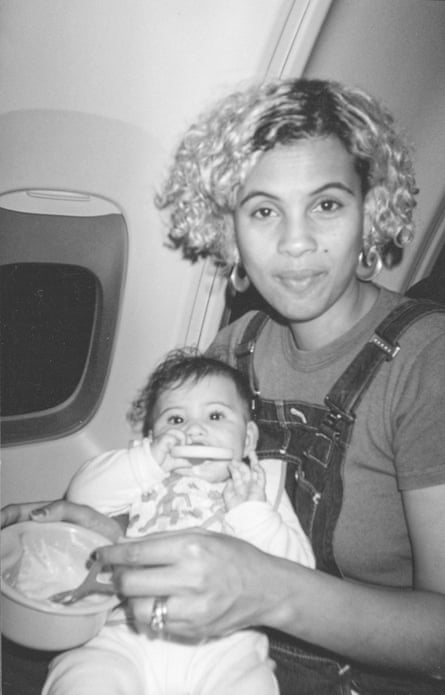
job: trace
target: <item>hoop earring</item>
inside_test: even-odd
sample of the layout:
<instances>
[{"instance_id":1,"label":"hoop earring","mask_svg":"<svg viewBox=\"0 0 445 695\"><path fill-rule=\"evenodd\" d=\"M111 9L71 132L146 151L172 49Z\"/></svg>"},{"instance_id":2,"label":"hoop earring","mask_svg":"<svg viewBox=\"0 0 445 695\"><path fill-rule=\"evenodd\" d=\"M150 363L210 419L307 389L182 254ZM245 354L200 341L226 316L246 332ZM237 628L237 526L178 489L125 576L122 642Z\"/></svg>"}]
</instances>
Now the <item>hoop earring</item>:
<instances>
[{"instance_id":1,"label":"hoop earring","mask_svg":"<svg viewBox=\"0 0 445 695\"><path fill-rule=\"evenodd\" d=\"M243 267L239 264L235 264L230 275L229 281L232 288L235 293L243 293L248 289L250 285L250 281Z\"/></svg>"},{"instance_id":2,"label":"hoop earring","mask_svg":"<svg viewBox=\"0 0 445 695\"><path fill-rule=\"evenodd\" d=\"M379 251L376 245L372 245L366 253L363 249L360 253L358 259L358 263L356 271L356 275L359 280L366 282L372 282L379 274L383 267L383 262Z\"/></svg>"}]
</instances>

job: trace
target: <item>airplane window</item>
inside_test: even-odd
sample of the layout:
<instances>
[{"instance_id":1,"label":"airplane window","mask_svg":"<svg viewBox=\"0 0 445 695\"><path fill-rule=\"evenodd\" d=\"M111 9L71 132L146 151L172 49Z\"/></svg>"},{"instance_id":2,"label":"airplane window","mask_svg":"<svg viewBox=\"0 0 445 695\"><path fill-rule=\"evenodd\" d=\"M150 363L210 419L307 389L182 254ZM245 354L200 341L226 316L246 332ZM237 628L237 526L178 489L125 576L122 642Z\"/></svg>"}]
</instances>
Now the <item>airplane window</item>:
<instances>
[{"instance_id":1,"label":"airplane window","mask_svg":"<svg viewBox=\"0 0 445 695\"><path fill-rule=\"evenodd\" d=\"M2 357L0 371L0 382L2 386L1 411L2 416L22 415L52 408L62 403L72 395L79 383L86 363L93 325L96 297L96 279L88 269L63 264L35 263L16 263L0 267L0 289L3 307L1 320L2 342Z\"/></svg>"},{"instance_id":2,"label":"airplane window","mask_svg":"<svg viewBox=\"0 0 445 695\"><path fill-rule=\"evenodd\" d=\"M0 268L0 287L2 306L0 323L2 352L0 361L1 395L0 404L2 447L65 436L83 427L96 412L109 370L124 280L128 239L125 218L120 214L73 215L18 211L0 207L0 245L2 249Z\"/></svg>"}]
</instances>

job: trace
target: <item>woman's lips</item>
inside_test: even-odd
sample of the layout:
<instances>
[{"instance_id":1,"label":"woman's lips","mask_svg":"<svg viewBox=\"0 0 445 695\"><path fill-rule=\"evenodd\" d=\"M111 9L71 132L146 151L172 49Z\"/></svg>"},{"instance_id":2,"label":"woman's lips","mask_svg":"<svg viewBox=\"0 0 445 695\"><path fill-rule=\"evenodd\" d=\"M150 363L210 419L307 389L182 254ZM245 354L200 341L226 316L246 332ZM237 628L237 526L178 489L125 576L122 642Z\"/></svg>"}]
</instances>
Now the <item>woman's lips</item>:
<instances>
[{"instance_id":1,"label":"woman's lips","mask_svg":"<svg viewBox=\"0 0 445 695\"><path fill-rule=\"evenodd\" d=\"M317 283L326 275L326 271L321 269L303 269L297 270L282 271L275 273L275 276L281 284L293 290L304 291L308 289L313 285Z\"/></svg>"}]
</instances>

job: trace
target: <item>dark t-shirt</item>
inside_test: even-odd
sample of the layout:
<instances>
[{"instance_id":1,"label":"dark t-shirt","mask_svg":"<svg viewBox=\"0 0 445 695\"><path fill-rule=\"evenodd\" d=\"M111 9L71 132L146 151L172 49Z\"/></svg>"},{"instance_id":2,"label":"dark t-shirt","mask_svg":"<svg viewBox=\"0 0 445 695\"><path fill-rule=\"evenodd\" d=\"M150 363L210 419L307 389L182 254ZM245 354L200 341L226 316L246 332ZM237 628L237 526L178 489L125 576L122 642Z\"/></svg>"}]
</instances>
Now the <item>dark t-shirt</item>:
<instances>
[{"instance_id":1,"label":"dark t-shirt","mask_svg":"<svg viewBox=\"0 0 445 695\"><path fill-rule=\"evenodd\" d=\"M445 482L445 314L435 314L418 320L400 339L401 350L393 362L385 362L361 402L344 466L344 500L334 539L334 549L338 565L346 577L375 584L398 587L412 587L412 557L403 508L401 491L437 485ZM380 288L378 298L371 311L346 334L319 350L303 351L296 347L289 329L270 320L261 333L255 352L255 366L262 397L280 400L289 399L321 404L328 391L391 309L405 299L401 295ZM233 349L240 340L251 313L220 331L209 349L210 353L234 364Z\"/></svg>"}]
</instances>

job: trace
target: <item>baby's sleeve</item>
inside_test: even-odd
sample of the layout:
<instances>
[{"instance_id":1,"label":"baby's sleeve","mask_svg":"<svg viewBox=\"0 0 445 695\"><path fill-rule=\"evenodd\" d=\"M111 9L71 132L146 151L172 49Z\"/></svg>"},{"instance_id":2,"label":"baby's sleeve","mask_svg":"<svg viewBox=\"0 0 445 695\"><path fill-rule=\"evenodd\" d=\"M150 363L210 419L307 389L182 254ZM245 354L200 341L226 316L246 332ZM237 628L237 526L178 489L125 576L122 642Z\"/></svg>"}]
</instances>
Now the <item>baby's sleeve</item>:
<instances>
[{"instance_id":1,"label":"baby's sleeve","mask_svg":"<svg viewBox=\"0 0 445 695\"><path fill-rule=\"evenodd\" d=\"M108 451L84 463L71 480L66 496L69 501L90 506L106 515L115 515L127 513L132 503L144 488L163 476L163 473L151 455L149 444L145 440L127 449Z\"/></svg>"},{"instance_id":2,"label":"baby's sleeve","mask_svg":"<svg viewBox=\"0 0 445 695\"><path fill-rule=\"evenodd\" d=\"M225 524L226 532L241 538L255 545L265 552L297 562L311 568L315 568L315 560L309 540L305 535L288 499L286 505L282 502L278 510L274 509L268 501L247 501L230 510L226 515Z\"/></svg>"},{"instance_id":3,"label":"baby's sleeve","mask_svg":"<svg viewBox=\"0 0 445 695\"><path fill-rule=\"evenodd\" d=\"M128 450L114 450L102 454L84 463L74 476L69 485L66 496L69 501L90 506L106 515L114 515L127 512L131 501L137 491L137 484L129 464Z\"/></svg>"}]
</instances>

